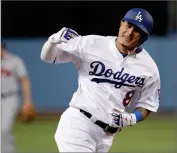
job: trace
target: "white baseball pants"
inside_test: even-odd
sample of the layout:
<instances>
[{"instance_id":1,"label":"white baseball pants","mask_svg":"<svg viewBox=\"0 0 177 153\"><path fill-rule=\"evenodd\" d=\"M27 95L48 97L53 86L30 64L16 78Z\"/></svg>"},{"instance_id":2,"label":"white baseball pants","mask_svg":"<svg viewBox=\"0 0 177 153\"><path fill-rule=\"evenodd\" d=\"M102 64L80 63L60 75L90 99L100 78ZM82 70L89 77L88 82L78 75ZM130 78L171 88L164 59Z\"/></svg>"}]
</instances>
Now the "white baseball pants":
<instances>
[{"instance_id":1,"label":"white baseball pants","mask_svg":"<svg viewBox=\"0 0 177 153\"><path fill-rule=\"evenodd\" d=\"M55 135L55 140L57 145L60 152L108 152L112 144L115 134L109 134L104 132L102 128L101 128L95 124L88 118L77 109L72 107L69 107L62 115L59 122Z\"/></svg>"},{"instance_id":2,"label":"white baseball pants","mask_svg":"<svg viewBox=\"0 0 177 153\"><path fill-rule=\"evenodd\" d=\"M12 95L10 96L6 96L8 97L1 98L1 115L1 132L2 136L1 134L2 145L1 143L2 149L2 153L13 153L15 152L14 139L11 133L11 131L13 127L16 116L18 109L19 104L19 100L17 95Z\"/></svg>"}]
</instances>

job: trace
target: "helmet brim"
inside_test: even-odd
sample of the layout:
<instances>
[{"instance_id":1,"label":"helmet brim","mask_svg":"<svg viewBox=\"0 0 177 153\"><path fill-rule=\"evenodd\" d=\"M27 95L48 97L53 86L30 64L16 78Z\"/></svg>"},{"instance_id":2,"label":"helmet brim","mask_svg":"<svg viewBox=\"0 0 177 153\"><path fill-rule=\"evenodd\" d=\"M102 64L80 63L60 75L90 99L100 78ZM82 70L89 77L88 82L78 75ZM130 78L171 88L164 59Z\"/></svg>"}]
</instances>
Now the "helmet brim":
<instances>
[{"instance_id":1,"label":"helmet brim","mask_svg":"<svg viewBox=\"0 0 177 153\"><path fill-rule=\"evenodd\" d=\"M133 19L124 18L123 20L122 18L122 21L126 21L132 24L137 27L148 35L149 35L149 33L147 29L140 23Z\"/></svg>"}]
</instances>

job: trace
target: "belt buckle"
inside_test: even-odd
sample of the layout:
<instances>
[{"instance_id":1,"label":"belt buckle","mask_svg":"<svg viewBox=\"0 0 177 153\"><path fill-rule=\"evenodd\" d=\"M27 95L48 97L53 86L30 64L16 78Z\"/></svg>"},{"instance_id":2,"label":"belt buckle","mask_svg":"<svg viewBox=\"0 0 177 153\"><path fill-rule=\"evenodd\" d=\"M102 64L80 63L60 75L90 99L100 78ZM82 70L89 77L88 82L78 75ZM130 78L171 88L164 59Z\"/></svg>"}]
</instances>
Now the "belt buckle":
<instances>
[{"instance_id":1,"label":"belt buckle","mask_svg":"<svg viewBox=\"0 0 177 153\"><path fill-rule=\"evenodd\" d=\"M107 132L109 131L107 131L109 127L109 125L108 125L104 128L104 132L108 133Z\"/></svg>"}]
</instances>

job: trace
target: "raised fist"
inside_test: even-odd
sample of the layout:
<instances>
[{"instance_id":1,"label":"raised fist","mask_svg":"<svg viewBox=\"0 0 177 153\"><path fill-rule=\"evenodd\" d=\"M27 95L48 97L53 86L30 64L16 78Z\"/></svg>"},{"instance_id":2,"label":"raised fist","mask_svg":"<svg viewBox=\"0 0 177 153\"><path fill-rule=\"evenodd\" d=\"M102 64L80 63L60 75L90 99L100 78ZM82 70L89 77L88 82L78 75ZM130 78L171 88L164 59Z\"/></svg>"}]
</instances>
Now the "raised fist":
<instances>
[{"instance_id":1,"label":"raised fist","mask_svg":"<svg viewBox=\"0 0 177 153\"><path fill-rule=\"evenodd\" d=\"M75 37L79 36L77 32L69 28L67 28L63 27L61 30L54 34L49 37L49 41L52 43L54 43L58 44L64 42L66 43L67 42L71 39L75 38Z\"/></svg>"}]
</instances>

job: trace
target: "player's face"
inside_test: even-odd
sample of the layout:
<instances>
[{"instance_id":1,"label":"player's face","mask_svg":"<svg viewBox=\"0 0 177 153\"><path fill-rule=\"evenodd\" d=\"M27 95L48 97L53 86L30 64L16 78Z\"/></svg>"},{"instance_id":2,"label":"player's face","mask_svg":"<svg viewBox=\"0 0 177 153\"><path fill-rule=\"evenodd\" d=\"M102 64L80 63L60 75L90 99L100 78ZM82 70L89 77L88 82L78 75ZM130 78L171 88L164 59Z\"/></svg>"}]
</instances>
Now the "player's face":
<instances>
[{"instance_id":1,"label":"player's face","mask_svg":"<svg viewBox=\"0 0 177 153\"><path fill-rule=\"evenodd\" d=\"M139 40L140 40L141 36L140 32L138 28L132 24L125 21L123 22L122 20L120 25L119 32L119 36L118 34L119 43L127 49L131 49L130 50L135 48L138 44Z\"/></svg>"}]
</instances>

